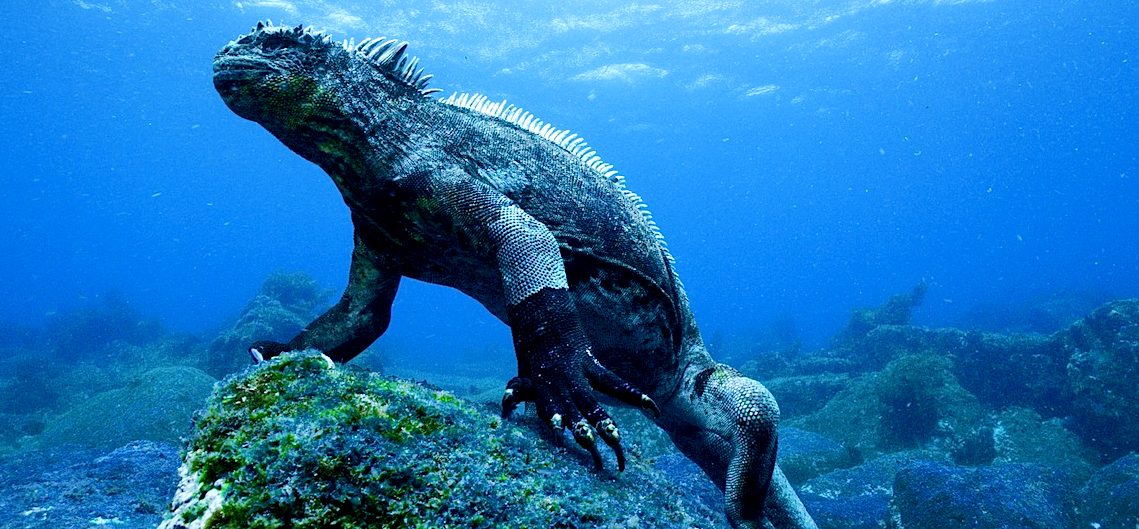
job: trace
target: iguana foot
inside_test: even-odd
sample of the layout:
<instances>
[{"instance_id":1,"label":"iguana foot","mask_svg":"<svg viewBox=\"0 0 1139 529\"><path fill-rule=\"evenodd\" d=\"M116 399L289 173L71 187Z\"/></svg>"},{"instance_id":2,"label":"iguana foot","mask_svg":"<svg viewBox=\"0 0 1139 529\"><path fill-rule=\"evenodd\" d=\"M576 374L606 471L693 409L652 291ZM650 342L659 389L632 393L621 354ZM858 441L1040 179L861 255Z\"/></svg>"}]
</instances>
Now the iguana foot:
<instances>
[{"instance_id":1,"label":"iguana foot","mask_svg":"<svg viewBox=\"0 0 1139 529\"><path fill-rule=\"evenodd\" d=\"M578 355L568 351L546 357L556 361L530 367L530 376L519 376L509 380L502 402L502 417L508 417L521 402L535 402L539 419L555 428L559 434L568 426L577 443L590 453L596 466L602 468L602 460L597 444L598 436L615 453L618 470L625 470L625 457L621 443L619 428L593 395L591 391L596 390L631 406L638 407L658 417L660 412L654 401L600 364L587 350L584 354L584 362L562 362ZM572 368L584 363L586 368Z\"/></svg>"},{"instance_id":2,"label":"iguana foot","mask_svg":"<svg viewBox=\"0 0 1139 529\"><path fill-rule=\"evenodd\" d=\"M508 416L520 402L535 402L539 419L560 431L569 426L576 442L590 452L596 465L600 468L602 460L597 446L598 436L615 452L619 470L623 470L625 459L617 426L595 397L594 390L621 402L653 412L658 410L651 398L601 364L593 354L588 340L579 322L574 302L566 288L544 287L520 299L507 309L518 359L519 375L508 382L503 401L503 415Z\"/></svg>"},{"instance_id":3,"label":"iguana foot","mask_svg":"<svg viewBox=\"0 0 1139 529\"><path fill-rule=\"evenodd\" d=\"M254 364L260 363L271 359L281 354L290 350L287 345L279 342L262 340L255 342L249 346L248 351Z\"/></svg>"}]
</instances>

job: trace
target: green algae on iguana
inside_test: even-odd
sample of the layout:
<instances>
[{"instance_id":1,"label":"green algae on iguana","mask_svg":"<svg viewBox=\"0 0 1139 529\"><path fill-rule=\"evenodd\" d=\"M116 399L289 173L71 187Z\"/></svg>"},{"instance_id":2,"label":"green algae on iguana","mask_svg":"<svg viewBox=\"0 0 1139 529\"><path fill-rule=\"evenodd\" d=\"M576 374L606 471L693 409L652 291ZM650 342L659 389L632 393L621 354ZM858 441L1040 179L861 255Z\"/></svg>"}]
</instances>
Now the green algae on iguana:
<instances>
[{"instance_id":1,"label":"green algae on iguana","mask_svg":"<svg viewBox=\"0 0 1139 529\"><path fill-rule=\"evenodd\" d=\"M311 352L289 354L246 370L222 382L198 417L180 469L182 481L162 528L385 527L727 527L721 516L686 500L664 478L635 457L624 474L591 471L584 453L560 451L521 427L445 392L349 366L330 366L324 357Z\"/></svg>"}]
</instances>

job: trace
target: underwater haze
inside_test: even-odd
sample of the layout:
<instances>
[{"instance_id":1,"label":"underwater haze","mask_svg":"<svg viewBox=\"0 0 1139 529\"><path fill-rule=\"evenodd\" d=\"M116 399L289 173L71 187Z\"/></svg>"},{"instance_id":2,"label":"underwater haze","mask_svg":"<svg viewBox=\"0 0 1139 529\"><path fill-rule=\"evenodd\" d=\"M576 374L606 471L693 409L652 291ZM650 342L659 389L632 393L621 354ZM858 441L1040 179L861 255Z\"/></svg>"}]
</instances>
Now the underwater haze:
<instances>
[{"instance_id":1,"label":"underwater haze","mask_svg":"<svg viewBox=\"0 0 1139 529\"><path fill-rule=\"evenodd\" d=\"M666 238L705 334L730 343L779 326L804 344L821 344L845 324L853 307L873 306L924 281L929 291L916 322L954 325L981 306L1014 306L1059 296L1101 299L1139 296L1139 112L1135 105L1139 84L1139 13L1131 0L1037 2L908 0L579 2L203 1L52 0L2 3L5 38L0 76L0 143L4 188L0 201L0 321L36 327L53 315L115 295L174 329L207 335L230 322L273 271L303 271L332 291L345 285L352 238L348 212L330 179L262 130L227 110L210 81L215 51L262 19L324 28L338 38L386 36L405 39L443 93L469 91L507 100L562 128L578 132L642 194ZM422 352L510 348L509 330L472 301L445 288L404 281L385 343Z\"/></svg>"}]
</instances>

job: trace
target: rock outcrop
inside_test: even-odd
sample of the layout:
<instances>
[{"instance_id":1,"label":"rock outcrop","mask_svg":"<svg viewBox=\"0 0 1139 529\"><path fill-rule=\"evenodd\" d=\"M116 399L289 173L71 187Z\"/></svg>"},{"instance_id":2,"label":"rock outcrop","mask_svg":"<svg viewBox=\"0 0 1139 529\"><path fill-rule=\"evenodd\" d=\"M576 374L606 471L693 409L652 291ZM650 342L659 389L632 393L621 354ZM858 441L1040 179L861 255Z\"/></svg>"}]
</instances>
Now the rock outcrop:
<instances>
[{"instance_id":1,"label":"rock outcrop","mask_svg":"<svg viewBox=\"0 0 1139 529\"><path fill-rule=\"evenodd\" d=\"M633 456L625 473L592 470L588 454L571 446L559 448L530 429L513 421L505 422L488 407L475 406L448 393L349 366L332 366L322 355L298 352L255 366L221 383L199 417L180 470L181 482L162 528L242 528L286 523L294 527L519 527L726 527L721 514L688 499L647 461Z\"/></svg>"}]
</instances>

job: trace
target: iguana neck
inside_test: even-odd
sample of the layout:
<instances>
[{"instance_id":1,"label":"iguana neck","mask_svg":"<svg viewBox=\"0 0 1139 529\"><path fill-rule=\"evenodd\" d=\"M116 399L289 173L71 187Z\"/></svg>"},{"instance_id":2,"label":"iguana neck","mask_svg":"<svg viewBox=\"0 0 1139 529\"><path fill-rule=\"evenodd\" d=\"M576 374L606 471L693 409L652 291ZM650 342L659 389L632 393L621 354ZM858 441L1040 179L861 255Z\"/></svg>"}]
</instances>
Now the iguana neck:
<instances>
[{"instance_id":1,"label":"iguana neck","mask_svg":"<svg viewBox=\"0 0 1139 529\"><path fill-rule=\"evenodd\" d=\"M413 91L393 94L363 87L348 86L336 90L345 110L340 120L321 123L315 131L296 131L287 127L277 135L291 149L321 167L332 179L346 199L365 196L399 171L410 154L422 148L425 130L434 129L438 113L431 111L432 100Z\"/></svg>"}]
</instances>

